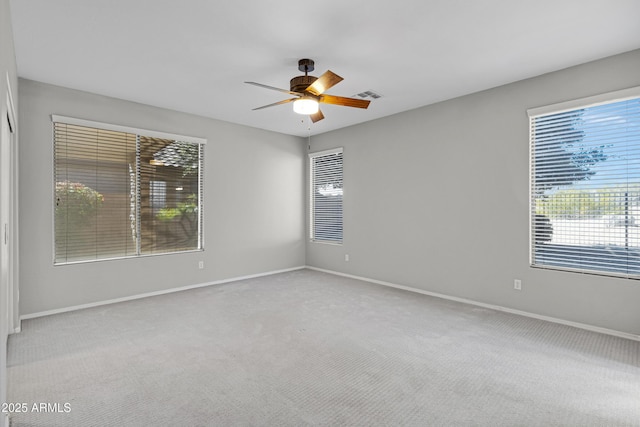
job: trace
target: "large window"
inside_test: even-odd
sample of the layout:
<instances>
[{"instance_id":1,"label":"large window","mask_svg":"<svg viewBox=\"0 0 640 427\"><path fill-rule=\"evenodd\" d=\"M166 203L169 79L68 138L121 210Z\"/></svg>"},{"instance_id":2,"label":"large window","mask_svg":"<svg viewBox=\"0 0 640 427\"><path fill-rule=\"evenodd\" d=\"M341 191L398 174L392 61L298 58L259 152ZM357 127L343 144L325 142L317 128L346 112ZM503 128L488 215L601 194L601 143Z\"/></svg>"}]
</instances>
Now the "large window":
<instances>
[{"instance_id":1,"label":"large window","mask_svg":"<svg viewBox=\"0 0 640 427\"><path fill-rule=\"evenodd\" d=\"M529 110L531 150L531 265L538 267L553 268L627 277L640 278L640 87L563 104Z\"/></svg>"},{"instance_id":2,"label":"large window","mask_svg":"<svg viewBox=\"0 0 640 427\"><path fill-rule=\"evenodd\" d=\"M202 235L203 147L205 140L101 124L53 115L54 137L54 230L55 264L197 250L203 249Z\"/></svg>"},{"instance_id":3,"label":"large window","mask_svg":"<svg viewBox=\"0 0 640 427\"><path fill-rule=\"evenodd\" d=\"M315 241L334 243L342 243L343 233L343 153L342 148L309 154L310 162L310 239Z\"/></svg>"}]
</instances>

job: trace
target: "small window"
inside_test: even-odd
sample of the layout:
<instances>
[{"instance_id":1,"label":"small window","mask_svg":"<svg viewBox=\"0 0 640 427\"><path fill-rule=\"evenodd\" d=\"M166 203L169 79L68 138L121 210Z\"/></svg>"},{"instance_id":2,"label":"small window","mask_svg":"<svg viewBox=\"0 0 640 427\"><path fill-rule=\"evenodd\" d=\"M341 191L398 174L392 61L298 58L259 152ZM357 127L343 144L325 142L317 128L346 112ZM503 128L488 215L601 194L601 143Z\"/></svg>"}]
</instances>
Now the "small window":
<instances>
[{"instance_id":1,"label":"small window","mask_svg":"<svg viewBox=\"0 0 640 427\"><path fill-rule=\"evenodd\" d=\"M549 107L530 110L531 174L531 262L533 266L636 278L640 278L640 87L611 94Z\"/></svg>"},{"instance_id":2,"label":"small window","mask_svg":"<svg viewBox=\"0 0 640 427\"><path fill-rule=\"evenodd\" d=\"M310 154L310 239L313 241L333 243L342 243L343 235L343 150L337 149Z\"/></svg>"},{"instance_id":3,"label":"small window","mask_svg":"<svg viewBox=\"0 0 640 427\"><path fill-rule=\"evenodd\" d=\"M117 129L120 127L87 122L54 116L54 218L55 264L200 250L203 246L202 237L203 143L179 139L175 136L155 133L151 136L139 132Z\"/></svg>"}]
</instances>

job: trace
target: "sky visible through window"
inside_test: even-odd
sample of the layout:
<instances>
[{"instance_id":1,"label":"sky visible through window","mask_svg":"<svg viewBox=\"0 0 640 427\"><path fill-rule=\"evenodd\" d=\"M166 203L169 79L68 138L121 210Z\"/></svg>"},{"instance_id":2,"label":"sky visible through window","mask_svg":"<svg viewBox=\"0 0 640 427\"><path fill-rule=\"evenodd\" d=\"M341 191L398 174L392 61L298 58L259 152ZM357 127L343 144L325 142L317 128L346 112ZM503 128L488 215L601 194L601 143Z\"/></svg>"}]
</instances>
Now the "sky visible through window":
<instances>
[{"instance_id":1,"label":"sky visible through window","mask_svg":"<svg viewBox=\"0 0 640 427\"><path fill-rule=\"evenodd\" d=\"M590 171L594 173L589 178L574 183L572 188L590 190L604 187L622 189L627 186L640 191L640 98L617 102L584 109L581 118L574 127L583 133L582 144L585 148L600 148L607 159L590 166Z\"/></svg>"}]
</instances>

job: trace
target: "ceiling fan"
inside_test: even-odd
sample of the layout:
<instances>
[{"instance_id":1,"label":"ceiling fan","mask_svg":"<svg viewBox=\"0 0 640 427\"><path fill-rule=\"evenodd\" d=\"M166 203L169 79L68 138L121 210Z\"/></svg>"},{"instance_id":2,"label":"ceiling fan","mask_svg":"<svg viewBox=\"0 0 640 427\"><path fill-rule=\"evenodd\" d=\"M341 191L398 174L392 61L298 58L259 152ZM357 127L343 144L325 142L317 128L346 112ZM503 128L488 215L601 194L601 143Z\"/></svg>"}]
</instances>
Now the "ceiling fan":
<instances>
[{"instance_id":1,"label":"ceiling fan","mask_svg":"<svg viewBox=\"0 0 640 427\"><path fill-rule=\"evenodd\" d=\"M366 109L371 101L330 95L323 93L344 79L329 70L318 78L307 74L314 70L314 61L310 59L300 59L298 62L298 69L306 74L297 76L290 80L290 89L288 90L253 82L245 82L245 83L294 95L296 97L252 109L257 110L288 103L293 102L293 108L296 113L308 115L314 123L325 118L319 107L319 103L338 105Z\"/></svg>"}]
</instances>

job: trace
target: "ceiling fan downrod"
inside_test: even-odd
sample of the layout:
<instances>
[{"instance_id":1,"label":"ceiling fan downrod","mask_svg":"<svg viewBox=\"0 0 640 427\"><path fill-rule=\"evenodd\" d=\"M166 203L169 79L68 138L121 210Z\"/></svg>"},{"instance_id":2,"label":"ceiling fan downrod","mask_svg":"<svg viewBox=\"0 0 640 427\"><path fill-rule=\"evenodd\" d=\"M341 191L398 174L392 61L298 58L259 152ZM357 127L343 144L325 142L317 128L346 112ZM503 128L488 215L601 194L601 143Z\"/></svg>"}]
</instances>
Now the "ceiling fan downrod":
<instances>
[{"instance_id":1,"label":"ceiling fan downrod","mask_svg":"<svg viewBox=\"0 0 640 427\"><path fill-rule=\"evenodd\" d=\"M312 72L314 69L314 61L310 59L300 59L298 62L298 67L299 71L305 72L305 76L309 73L307 72Z\"/></svg>"}]
</instances>

